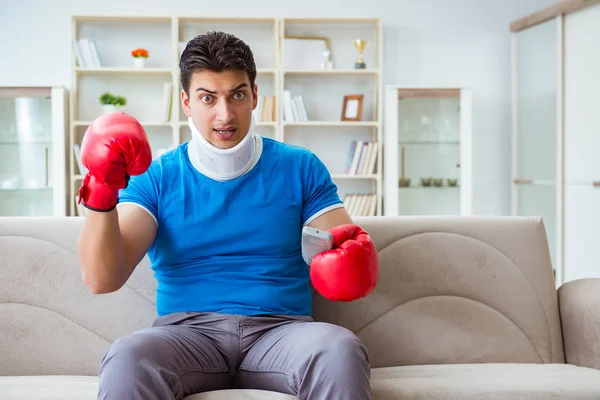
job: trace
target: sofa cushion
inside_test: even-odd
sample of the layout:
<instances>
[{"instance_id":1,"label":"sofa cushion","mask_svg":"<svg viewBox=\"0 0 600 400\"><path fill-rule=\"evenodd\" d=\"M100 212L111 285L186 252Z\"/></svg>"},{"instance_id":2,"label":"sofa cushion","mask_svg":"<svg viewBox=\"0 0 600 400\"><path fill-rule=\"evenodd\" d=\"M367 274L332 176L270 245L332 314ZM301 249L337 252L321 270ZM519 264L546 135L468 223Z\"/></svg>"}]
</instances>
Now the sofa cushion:
<instances>
[{"instance_id":1,"label":"sofa cushion","mask_svg":"<svg viewBox=\"0 0 600 400\"><path fill-rule=\"evenodd\" d=\"M495 400L518 399L538 400L561 399L596 400L600 398L600 370L561 364L470 364L466 365L437 365L378 368L372 370L372 382L373 400L421 399L436 400L472 400L478 399ZM95 400L98 386L98 378L83 376L26 376L16 377L6 376L0 378L1 400ZM284 394L255 390L223 390L188 396L183 400L295 400L296 397Z\"/></svg>"},{"instance_id":2,"label":"sofa cushion","mask_svg":"<svg viewBox=\"0 0 600 400\"><path fill-rule=\"evenodd\" d=\"M285 394L275 392L258 390L241 390L228 390L214 391L188 396L183 400L297 400L297 397Z\"/></svg>"},{"instance_id":3,"label":"sofa cushion","mask_svg":"<svg viewBox=\"0 0 600 400\"><path fill-rule=\"evenodd\" d=\"M98 378L93 376L56 375L57 376L0 376L0 399L5 400L97 400Z\"/></svg>"},{"instance_id":4,"label":"sofa cushion","mask_svg":"<svg viewBox=\"0 0 600 400\"><path fill-rule=\"evenodd\" d=\"M465 365L435 365L377 368L372 371L373 400L411 399L446 400L501 400L574 399L583 400L600 399L600 370L586 368L562 364L469 364Z\"/></svg>"},{"instance_id":5,"label":"sofa cushion","mask_svg":"<svg viewBox=\"0 0 600 400\"><path fill-rule=\"evenodd\" d=\"M0 376L0 400L97 400L98 377L90 376L78 376L59 375L55 376ZM298 400L295 396L273 392L257 390L222 390L188 396L183 400Z\"/></svg>"}]
</instances>

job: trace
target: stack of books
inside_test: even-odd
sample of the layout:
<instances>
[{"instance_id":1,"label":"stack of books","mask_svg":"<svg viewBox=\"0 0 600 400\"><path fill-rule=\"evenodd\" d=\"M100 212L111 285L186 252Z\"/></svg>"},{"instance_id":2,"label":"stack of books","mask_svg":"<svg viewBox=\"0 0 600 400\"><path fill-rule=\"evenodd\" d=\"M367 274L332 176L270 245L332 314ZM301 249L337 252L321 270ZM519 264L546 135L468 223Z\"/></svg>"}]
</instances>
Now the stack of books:
<instances>
[{"instance_id":1,"label":"stack of books","mask_svg":"<svg viewBox=\"0 0 600 400\"><path fill-rule=\"evenodd\" d=\"M375 173L376 162L377 158L377 141L366 141L352 140L346 163L345 173L351 175L371 175Z\"/></svg>"},{"instance_id":2,"label":"stack of books","mask_svg":"<svg viewBox=\"0 0 600 400\"><path fill-rule=\"evenodd\" d=\"M307 112L305 103L302 95L292 95L290 91L286 90L283 94L284 120L287 122L301 122L309 120Z\"/></svg>"},{"instance_id":3,"label":"stack of books","mask_svg":"<svg viewBox=\"0 0 600 400\"><path fill-rule=\"evenodd\" d=\"M256 109L253 112L256 120L262 122L271 122L275 121L276 117L276 101L275 96L259 96Z\"/></svg>"},{"instance_id":4,"label":"stack of books","mask_svg":"<svg viewBox=\"0 0 600 400\"><path fill-rule=\"evenodd\" d=\"M356 194L348 194L344 196L343 202L346 209L350 216L374 216L376 211L376 204L377 198L374 193L358 193Z\"/></svg>"}]
</instances>

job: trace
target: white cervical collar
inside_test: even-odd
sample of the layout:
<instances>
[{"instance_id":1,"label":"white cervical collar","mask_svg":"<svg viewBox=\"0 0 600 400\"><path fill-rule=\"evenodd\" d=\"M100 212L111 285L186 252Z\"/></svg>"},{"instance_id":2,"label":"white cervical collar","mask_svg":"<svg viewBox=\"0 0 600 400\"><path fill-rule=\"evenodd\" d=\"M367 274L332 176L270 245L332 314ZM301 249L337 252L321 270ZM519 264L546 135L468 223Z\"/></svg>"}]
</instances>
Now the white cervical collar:
<instances>
[{"instance_id":1,"label":"white cervical collar","mask_svg":"<svg viewBox=\"0 0 600 400\"><path fill-rule=\"evenodd\" d=\"M188 145L188 155L193 166L201 173L210 178L221 181L230 180L243 175L249 171L258 161L262 152L262 138L254 133L254 116L252 119L248 134L242 140L239 144L232 148L226 149L221 149L214 146L209 142L205 138L198 130L193 122L191 117L188 117L188 125L192 134L192 138Z\"/></svg>"}]
</instances>

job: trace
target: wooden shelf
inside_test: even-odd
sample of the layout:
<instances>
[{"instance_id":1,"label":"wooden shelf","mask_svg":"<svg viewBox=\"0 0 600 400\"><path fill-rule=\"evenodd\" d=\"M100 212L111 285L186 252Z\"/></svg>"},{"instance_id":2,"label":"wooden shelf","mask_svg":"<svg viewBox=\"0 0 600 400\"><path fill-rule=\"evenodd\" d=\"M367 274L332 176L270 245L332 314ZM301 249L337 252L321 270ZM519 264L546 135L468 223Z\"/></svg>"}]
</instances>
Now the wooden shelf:
<instances>
[{"instance_id":1,"label":"wooden shelf","mask_svg":"<svg viewBox=\"0 0 600 400\"><path fill-rule=\"evenodd\" d=\"M404 145L442 145L446 144L451 145L459 145L461 144L460 140L406 140L408 141L403 140L399 140L397 144Z\"/></svg>"},{"instance_id":2,"label":"wooden shelf","mask_svg":"<svg viewBox=\"0 0 600 400\"><path fill-rule=\"evenodd\" d=\"M461 187L459 185L451 186L445 184L441 186L430 185L430 186L417 185L405 186L398 186L399 191L400 190L428 190L453 189L457 189Z\"/></svg>"},{"instance_id":3,"label":"wooden shelf","mask_svg":"<svg viewBox=\"0 0 600 400\"><path fill-rule=\"evenodd\" d=\"M273 121L257 121L256 124L256 126L272 127L276 127L277 126L277 122ZM188 125L187 119L186 121L180 121L179 124L180 127L187 127Z\"/></svg>"},{"instance_id":4,"label":"wooden shelf","mask_svg":"<svg viewBox=\"0 0 600 400\"><path fill-rule=\"evenodd\" d=\"M369 175L360 175L340 174L331 174L332 179L337 180L379 180L379 176L377 174Z\"/></svg>"},{"instance_id":5,"label":"wooden shelf","mask_svg":"<svg viewBox=\"0 0 600 400\"><path fill-rule=\"evenodd\" d=\"M345 24L347 25L352 24L371 25L375 25L379 23L379 19L377 18L346 17L342 18L321 17L301 18L296 18L292 17L290 18L283 18L285 24L301 24L305 25L322 24L334 25L337 24Z\"/></svg>"},{"instance_id":6,"label":"wooden shelf","mask_svg":"<svg viewBox=\"0 0 600 400\"><path fill-rule=\"evenodd\" d=\"M287 75L372 75L376 76L380 74L378 69L334 69L330 70L324 69L316 69L312 70L306 69L287 69L282 72Z\"/></svg>"},{"instance_id":7,"label":"wooden shelf","mask_svg":"<svg viewBox=\"0 0 600 400\"><path fill-rule=\"evenodd\" d=\"M142 126L147 127L171 127L174 125L170 122L154 122L150 121L146 122L143 121L139 121ZM92 121L73 121L73 125L76 126L87 126L91 125Z\"/></svg>"},{"instance_id":8,"label":"wooden shelf","mask_svg":"<svg viewBox=\"0 0 600 400\"><path fill-rule=\"evenodd\" d=\"M172 70L168 68L149 68L149 67L137 69L138 68L118 67L113 67L91 68L84 68L78 67L74 69L74 73L81 74L171 74Z\"/></svg>"},{"instance_id":9,"label":"wooden shelf","mask_svg":"<svg viewBox=\"0 0 600 400\"><path fill-rule=\"evenodd\" d=\"M277 69L273 68L257 68L257 74L275 74L277 73Z\"/></svg>"},{"instance_id":10,"label":"wooden shelf","mask_svg":"<svg viewBox=\"0 0 600 400\"><path fill-rule=\"evenodd\" d=\"M379 122L373 121L295 121L293 122L284 122L283 125L285 127L372 127L376 128L380 126Z\"/></svg>"},{"instance_id":11,"label":"wooden shelf","mask_svg":"<svg viewBox=\"0 0 600 400\"><path fill-rule=\"evenodd\" d=\"M182 24L233 24L237 25L242 24L276 24L276 18L264 17L217 17L187 16L185 17L179 17L179 23Z\"/></svg>"},{"instance_id":12,"label":"wooden shelf","mask_svg":"<svg viewBox=\"0 0 600 400\"><path fill-rule=\"evenodd\" d=\"M72 18L73 22L81 23L85 22L90 23L90 22L133 23L160 23L171 24L171 17L151 16L113 16L73 15Z\"/></svg>"}]
</instances>

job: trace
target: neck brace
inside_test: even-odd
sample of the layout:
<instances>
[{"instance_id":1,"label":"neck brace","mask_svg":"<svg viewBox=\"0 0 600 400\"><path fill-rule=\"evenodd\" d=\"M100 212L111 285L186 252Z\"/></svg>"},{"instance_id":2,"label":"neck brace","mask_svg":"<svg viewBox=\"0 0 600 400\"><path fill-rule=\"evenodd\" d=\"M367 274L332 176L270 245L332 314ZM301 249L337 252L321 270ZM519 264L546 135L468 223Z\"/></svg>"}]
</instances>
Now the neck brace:
<instances>
[{"instance_id":1,"label":"neck brace","mask_svg":"<svg viewBox=\"0 0 600 400\"><path fill-rule=\"evenodd\" d=\"M221 181L231 180L241 176L248 172L258 161L262 152L262 141L260 136L255 134L254 129L254 117L252 119L249 131L239 144L232 148L226 149L221 149L214 146L209 142L205 138L198 130L190 117L188 117L188 125L192 134L192 138L188 145L188 155L193 166L201 173L210 178Z\"/></svg>"}]
</instances>

